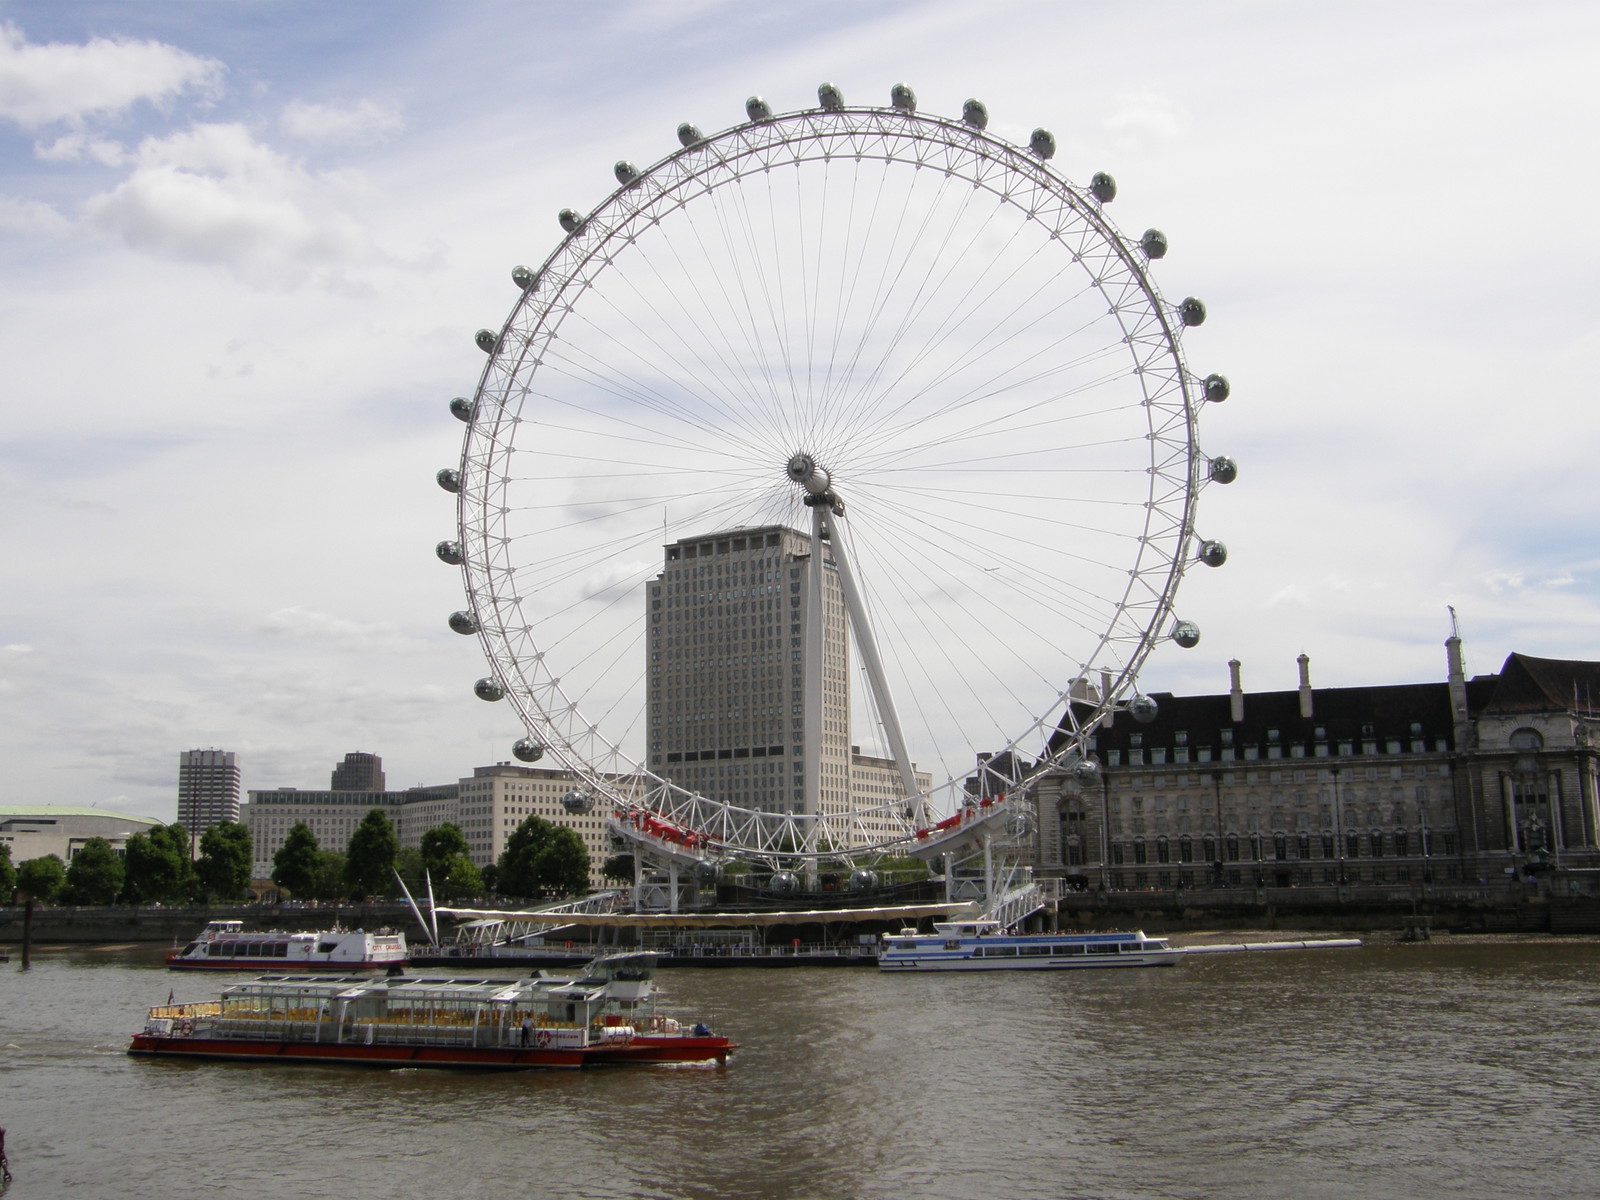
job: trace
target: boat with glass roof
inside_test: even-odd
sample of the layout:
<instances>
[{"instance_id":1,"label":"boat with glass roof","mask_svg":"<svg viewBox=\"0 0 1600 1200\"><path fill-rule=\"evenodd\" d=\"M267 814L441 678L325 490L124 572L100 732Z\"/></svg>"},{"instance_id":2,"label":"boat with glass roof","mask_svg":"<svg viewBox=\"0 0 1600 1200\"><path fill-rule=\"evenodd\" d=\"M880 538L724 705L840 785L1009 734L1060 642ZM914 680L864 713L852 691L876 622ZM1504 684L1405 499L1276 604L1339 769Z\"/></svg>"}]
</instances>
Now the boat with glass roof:
<instances>
[{"instance_id":1,"label":"boat with glass roof","mask_svg":"<svg viewBox=\"0 0 1600 1200\"><path fill-rule=\"evenodd\" d=\"M1148 938L1143 932L1018 934L1009 932L998 922L987 919L936 923L932 934L920 934L913 930L885 936L877 964L882 971L1041 970L1175 966L1185 952L1171 947L1165 938Z\"/></svg>"},{"instance_id":2,"label":"boat with glass roof","mask_svg":"<svg viewBox=\"0 0 1600 1200\"><path fill-rule=\"evenodd\" d=\"M505 1069L580 1068L597 1064L725 1063L735 1044L702 1024L686 1025L655 1012L654 953L611 954L591 961L580 973L519 978L453 978L304 975L270 975L224 988L215 1002L155 1006L128 1049L132 1055L281 1062L353 1063L378 1066Z\"/></svg>"},{"instance_id":3,"label":"boat with glass roof","mask_svg":"<svg viewBox=\"0 0 1600 1200\"><path fill-rule=\"evenodd\" d=\"M317 969L340 971L405 967L409 951L404 934L397 932L335 929L311 932L245 931L241 920L212 920L192 942L167 957L168 968L189 970L282 971Z\"/></svg>"}]
</instances>

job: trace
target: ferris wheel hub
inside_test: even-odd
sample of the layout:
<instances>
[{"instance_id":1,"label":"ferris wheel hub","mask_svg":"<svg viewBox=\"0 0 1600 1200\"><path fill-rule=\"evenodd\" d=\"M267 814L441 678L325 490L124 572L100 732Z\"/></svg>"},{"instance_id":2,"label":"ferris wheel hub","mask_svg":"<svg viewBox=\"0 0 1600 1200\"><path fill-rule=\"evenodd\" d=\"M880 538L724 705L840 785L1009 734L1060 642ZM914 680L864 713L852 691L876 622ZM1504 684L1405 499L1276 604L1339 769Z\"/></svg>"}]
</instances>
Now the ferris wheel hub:
<instances>
[{"instance_id":1,"label":"ferris wheel hub","mask_svg":"<svg viewBox=\"0 0 1600 1200\"><path fill-rule=\"evenodd\" d=\"M819 466L811 456L802 452L794 454L787 463L786 471L789 478L814 496L823 496L828 494L831 488L831 475L827 470Z\"/></svg>"}]
</instances>

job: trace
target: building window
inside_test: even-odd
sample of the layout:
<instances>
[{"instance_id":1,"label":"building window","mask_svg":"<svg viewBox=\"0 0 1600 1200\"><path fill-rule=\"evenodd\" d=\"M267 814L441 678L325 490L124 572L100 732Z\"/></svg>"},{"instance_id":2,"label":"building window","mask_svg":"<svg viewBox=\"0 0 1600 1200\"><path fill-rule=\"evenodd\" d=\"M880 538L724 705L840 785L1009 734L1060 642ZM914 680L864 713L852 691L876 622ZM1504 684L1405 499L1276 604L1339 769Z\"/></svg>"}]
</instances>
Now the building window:
<instances>
[{"instance_id":1,"label":"building window","mask_svg":"<svg viewBox=\"0 0 1600 1200\"><path fill-rule=\"evenodd\" d=\"M1402 830L1396 830L1393 836L1394 840L1394 849L1396 857L1403 857L1407 855L1409 846L1409 839L1406 831Z\"/></svg>"},{"instance_id":2,"label":"building window","mask_svg":"<svg viewBox=\"0 0 1600 1200\"><path fill-rule=\"evenodd\" d=\"M1375 858L1382 857L1384 848L1383 843L1383 836L1381 832L1373 832L1370 837L1371 856Z\"/></svg>"},{"instance_id":3,"label":"building window","mask_svg":"<svg viewBox=\"0 0 1600 1200\"><path fill-rule=\"evenodd\" d=\"M1240 860L1239 845L1239 841L1237 835L1233 834L1228 834L1226 841L1226 855L1227 861L1236 862Z\"/></svg>"},{"instance_id":4,"label":"building window","mask_svg":"<svg viewBox=\"0 0 1600 1200\"><path fill-rule=\"evenodd\" d=\"M1179 854L1180 862L1189 863L1193 861L1193 846L1192 839L1187 836L1182 836L1179 841Z\"/></svg>"},{"instance_id":5,"label":"building window","mask_svg":"<svg viewBox=\"0 0 1600 1200\"><path fill-rule=\"evenodd\" d=\"M1288 857L1287 842L1287 835L1279 833L1275 835L1273 840L1275 861L1286 861Z\"/></svg>"},{"instance_id":6,"label":"building window","mask_svg":"<svg viewBox=\"0 0 1600 1200\"><path fill-rule=\"evenodd\" d=\"M1360 849L1359 835L1354 833L1346 834L1346 857L1351 858L1361 858Z\"/></svg>"},{"instance_id":7,"label":"building window","mask_svg":"<svg viewBox=\"0 0 1600 1200\"><path fill-rule=\"evenodd\" d=\"M1134 840L1133 846L1134 862L1137 864L1144 864L1147 860L1147 850L1145 841L1141 838Z\"/></svg>"},{"instance_id":8,"label":"building window","mask_svg":"<svg viewBox=\"0 0 1600 1200\"><path fill-rule=\"evenodd\" d=\"M1169 842L1166 837L1159 837L1157 840L1157 862L1164 864L1170 862L1170 853Z\"/></svg>"}]
</instances>

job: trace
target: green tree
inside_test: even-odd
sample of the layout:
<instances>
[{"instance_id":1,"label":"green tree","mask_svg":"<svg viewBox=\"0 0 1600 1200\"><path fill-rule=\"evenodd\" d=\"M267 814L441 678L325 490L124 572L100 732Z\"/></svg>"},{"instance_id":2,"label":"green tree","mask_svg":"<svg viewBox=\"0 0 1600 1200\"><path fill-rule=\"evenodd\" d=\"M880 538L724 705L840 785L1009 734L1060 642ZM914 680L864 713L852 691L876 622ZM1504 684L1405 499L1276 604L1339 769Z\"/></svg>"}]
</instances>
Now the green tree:
<instances>
[{"instance_id":1,"label":"green tree","mask_svg":"<svg viewBox=\"0 0 1600 1200\"><path fill-rule=\"evenodd\" d=\"M123 887L125 871L122 859L116 854L106 839L96 837L88 839L68 865L65 874L66 890L63 897L70 903L88 905L109 905L115 902Z\"/></svg>"},{"instance_id":2,"label":"green tree","mask_svg":"<svg viewBox=\"0 0 1600 1200\"><path fill-rule=\"evenodd\" d=\"M398 847L397 839L391 822L381 809L374 808L367 813L349 841L345 857L345 878L354 896L391 895L394 890L392 875Z\"/></svg>"},{"instance_id":3,"label":"green tree","mask_svg":"<svg viewBox=\"0 0 1600 1200\"><path fill-rule=\"evenodd\" d=\"M244 825L234 822L225 822L208 828L200 840L200 856L195 865L196 875L201 888L211 897L221 900L242 900L247 894L252 872L253 848L250 833Z\"/></svg>"},{"instance_id":4,"label":"green tree","mask_svg":"<svg viewBox=\"0 0 1600 1200\"><path fill-rule=\"evenodd\" d=\"M471 860L468 843L459 827L453 823L447 822L425 832L421 839L421 854L427 873L432 880L436 895L452 900L481 895L484 889L482 874Z\"/></svg>"},{"instance_id":5,"label":"green tree","mask_svg":"<svg viewBox=\"0 0 1600 1200\"><path fill-rule=\"evenodd\" d=\"M511 896L533 899L540 898L547 894L568 895L587 891L589 860L587 849L575 831L531 815L512 833L498 862L497 886L500 891Z\"/></svg>"},{"instance_id":6,"label":"green tree","mask_svg":"<svg viewBox=\"0 0 1600 1200\"><path fill-rule=\"evenodd\" d=\"M635 873L635 860L632 854L621 853L611 856L603 864L599 872L603 878L628 885L633 884Z\"/></svg>"},{"instance_id":7,"label":"green tree","mask_svg":"<svg viewBox=\"0 0 1600 1200\"><path fill-rule=\"evenodd\" d=\"M0 903L9 904L16 890L17 882L17 875L16 870L12 863L10 844L0 844Z\"/></svg>"},{"instance_id":8,"label":"green tree","mask_svg":"<svg viewBox=\"0 0 1600 1200\"><path fill-rule=\"evenodd\" d=\"M66 878L65 866L57 855L52 854L22 862L17 869L17 889L37 902L46 905L53 903L64 887Z\"/></svg>"},{"instance_id":9,"label":"green tree","mask_svg":"<svg viewBox=\"0 0 1600 1200\"><path fill-rule=\"evenodd\" d=\"M351 889L347 879L347 857L335 851L318 851L311 881L305 898L326 902L340 902L351 898Z\"/></svg>"},{"instance_id":10,"label":"green tree","mask_svg":"<svg viewBox=\"0 0 1600 1200\"><path fill-rule=\"evenodd\" d=\"M541 887L547 893L559 896L579 895L587 892L589 887L590 857L587 848L576 831L565 827L558 827L551 842L538 858L538 876Z\"/></svg>"},{"instance_id":11,"label":"green tree","mask_svg":"<svg viewBox=\"0 0 1600 1200\"><path fill-rule=\"evenodd\" d=\"M446 822L423 833L421 840L421 854L426 868L437 876L456 855L469 855L469 846L459 826L451 822Z\"/></svg>"},{"instance_id":12,"label":"green tree","mask_svg":"<svg viewBox=\"0 0 1600 1200\"><path fill-rule=\"evenodd\" d=\"M417 847L403 846L396 852L395 871L404 882L414 898L425 891L425 876L426 868L421 851Z\"/></svg>"},{"instance_id":13,"label":"green tree","mask_svg":"<svg viewBox=\"0 0 1600 1200\"><path fill-rule=\"evenodd\" d=\"M193 865L189 857L190 840L187 830L179 824L155 826L146 833L134 834L125 845L123 899L134 904L162 903L175 904L188 902L195 885Z\"/></svg>"},{"instance_id":14,"label":"green tree","mask_svg":"<svg viewBox=\"0 0 1600 1200\"><path fill-rule=\"evenodd\" d=\"M274 885L289 892L295 899L311 899L313 886L317 874L319 849L316 837L305 823L297 822L289 831L282 846L274 854L271 878Z\"/></svg>"}]
</instances>

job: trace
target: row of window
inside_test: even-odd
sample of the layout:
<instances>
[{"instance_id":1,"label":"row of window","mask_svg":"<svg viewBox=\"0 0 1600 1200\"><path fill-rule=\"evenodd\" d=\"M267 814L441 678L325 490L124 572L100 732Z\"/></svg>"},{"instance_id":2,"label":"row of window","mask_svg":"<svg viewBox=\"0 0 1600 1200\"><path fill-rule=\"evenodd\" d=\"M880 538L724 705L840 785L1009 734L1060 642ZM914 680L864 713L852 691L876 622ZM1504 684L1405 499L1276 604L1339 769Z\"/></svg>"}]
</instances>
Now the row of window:
<instances>
[{"instance_id":1,"label":"row of window","mask_svg":"<svg viewBox=\"0 0 1600 1200\"><path fill-rule=\"evenodd\" d=\"M1315 838L1305 833L1292 838L1282 833L1270 837L1272 860L1354 858L1405 857L1416 853L1427 857L1437 853L1452 855L1456 853L1456 836L1454 832L1396 830L1391 832L1349 833L1341 840L1328 833ZM1153 844L1138 838L1130 843L1114 842L1108 847L1112 864L1177 861L1181 863L1196 862L1194 838L1178 838L1175 860L1171 841L1159 837ZM1206 837L1200 840L1200 862L1217 862L1220 847L1223 861L1242 862L1247 854L1250 861L1263 861L1270 841L1261 835L1228 835L1221 839ZM1070 839L1068 848L1083 853L1081 839Z\"/></svg>"},{"instance_id":2,"label":"row of window","mask_svg":"<svg viewBox=\"0 0 1600 1200\"><path fill-rule=\"evenodd\" d=\"M1225 869L1219 882L1211 870L1131 871L1111 870L1107 875L1106 884L1111 890L1207 887L1222 882L1228 886L1289 887L1383 884L1406 885L1418 883L1454 882L1462 878L1457 864L1448 861L1419 867L1402 865L1393 867L1344 865L1316 868L1300 867L1289 869Z\"/></svg>"}]
</instances>

